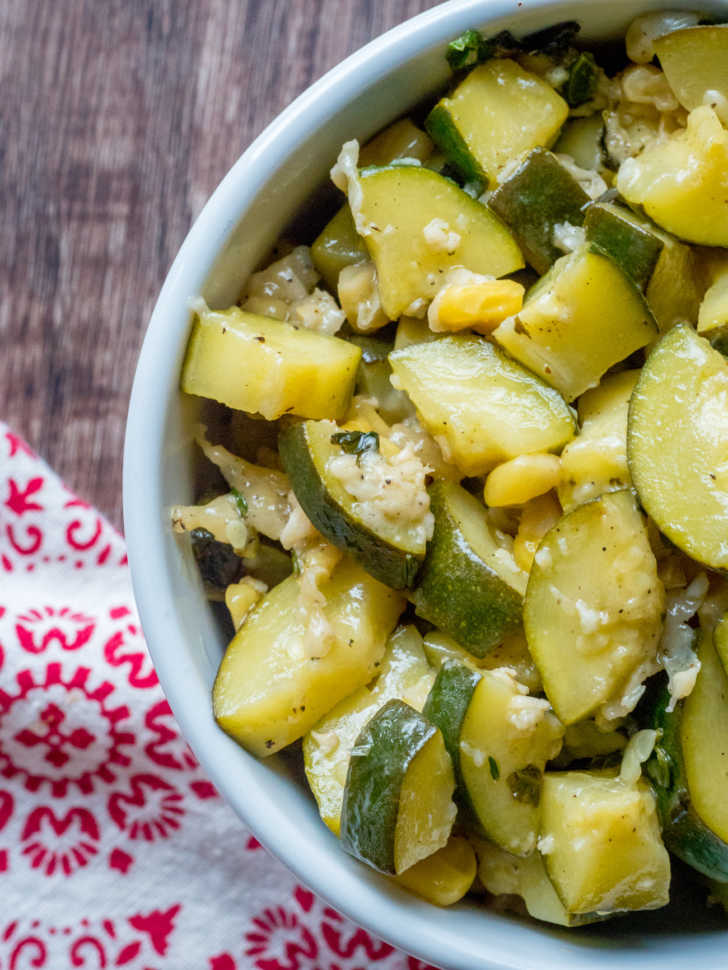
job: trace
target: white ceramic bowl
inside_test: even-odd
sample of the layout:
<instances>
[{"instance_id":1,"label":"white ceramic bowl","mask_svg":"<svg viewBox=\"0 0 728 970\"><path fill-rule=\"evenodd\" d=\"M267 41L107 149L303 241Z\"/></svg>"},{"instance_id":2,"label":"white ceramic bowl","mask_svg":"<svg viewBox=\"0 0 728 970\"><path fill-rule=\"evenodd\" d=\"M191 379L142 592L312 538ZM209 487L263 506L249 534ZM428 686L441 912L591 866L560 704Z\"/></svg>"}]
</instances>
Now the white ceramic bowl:
<instances>
[{"instance_id":1,"label":"white ceramic bowl","mask_svg":"<svg viewBox=\"0 0 728 970\"><path fill-rule=\"evenodd\" d=\"M190 322L189 300L201 292L213 307L226 307L236 300L246 277L313 190L323 182L342 142L354 136L362 140L442 86L449 77L443 54L447 41L473 25L492 33L507 27L518 35L568 19L580 20L584 41L621 36L635 14L666 5L655 0L451 0L385 34L342 63L304 93L266 129L224 178L190 231L165 282L148 328L134 383L127 429L124 477L125 524L135 592L147 641L164 689L185 736L220 791L260 838L302 881L344 913L393 944L447 970L577 968L682 970L695 960L703 970L727 966L725 921L688 901L664 911L567 932L489 912L468 901L450 910L439 910L409 895L346 855L318 817L314 799L279 756L260 763L218 730L211 713L210 690L225 642L204 597L197 571L188 550L171 535L167 511L173 503L191 501L194 455L190 429L197 405L178 392L178 380ZM728 12L726 0L680 0L672 6Z\"/></svg>"}]
</instances>

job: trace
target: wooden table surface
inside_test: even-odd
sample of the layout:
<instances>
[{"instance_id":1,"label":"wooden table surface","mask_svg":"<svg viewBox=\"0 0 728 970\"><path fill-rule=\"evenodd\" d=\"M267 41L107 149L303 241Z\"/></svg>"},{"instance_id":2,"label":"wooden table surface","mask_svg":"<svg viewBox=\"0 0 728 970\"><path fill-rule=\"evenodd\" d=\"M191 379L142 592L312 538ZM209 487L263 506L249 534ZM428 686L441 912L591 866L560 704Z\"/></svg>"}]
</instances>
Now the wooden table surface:
<instances>
[{"instance_id":1,"label":"wooden table surface","mask_svg":"<svg viewBox=\"0 0 728 970\"><path fill-rule=\"evenodd\" d=\"M436 4L434 0L2 0L0 7L0 417L27 438L80 496L92 502L120 528L123 437L129 393L138 352L155 298L179 245L210 192L248 144L287 103L334 64L384 30Z\"/></svg>"}]
</instances>

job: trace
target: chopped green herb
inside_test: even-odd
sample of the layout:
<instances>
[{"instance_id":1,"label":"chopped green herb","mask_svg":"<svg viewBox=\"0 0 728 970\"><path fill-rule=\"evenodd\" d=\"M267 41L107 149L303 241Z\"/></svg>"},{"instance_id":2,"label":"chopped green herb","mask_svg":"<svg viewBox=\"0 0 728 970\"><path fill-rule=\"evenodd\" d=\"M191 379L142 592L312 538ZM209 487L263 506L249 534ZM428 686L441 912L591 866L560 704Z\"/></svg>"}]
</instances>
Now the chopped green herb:
<instances>
[{"instance_id":1,"label":"chopped green herb","mask_svg":"<svg viewBox=\"0 0 728 970\"><path fill-rule=\"evenodd\" d=\"M449 65L453 71L466 70L484 62L494 57L503 57L510 56L522 50L522 44L507 30L502 31L492 37L486 39L476 30L471 28L462 34L448 45L446 56Z\"/></svg>"},{"instance_id":2,"label":"chopped green herb","mask_svg":"<svg viewBox=\"0 0 728 970\"><path fill-rule=\"evenodd\" d=\"M238 512L241 518L245 518L248 512L248 506L245 498L236 488L231 488L230 491L235 501Z\"/></svg>"},{"instance_id":3,"label":"chopped green herb","mask_svg":"<svg viewBox=\"0 0 728 970\"><path fill-rule=\"evenodd\" d=\"M500 773L498 764L495 758L489 755L488 759L489 767L491 776L493 780L498 780Z\"/></svg>"},{"instance_id":4,"label":"chopped green herb","mask_svg":"<svg viewBox=\"0 0 728 970\"><path fill-rule=\"evenodd\" d=\"M331 436L331 442L340 446L344 452L357 456L357 464L361 455L369 452L377 452L379 449L379 435L375 432L348 431L337 433Z\"/></svg>"},{"instance_id":5,"label":"chopped green herb","mask_svg":"<svg viewBox=\"0 0 728 970\"><path fill-rule=\"evenodd\" d=\"M517 801L537 806L540 798L541 780L542 774L540 769L534 765L529 765L524 768L514 771L508 778L508 783L513 796Z\"/></svg>"},{"instance_id":6,"label":"chopped green herb","mask_svg":"<svg viewBox=\"0 0 728 970\"><path fill-rule=\"evenodd\" d=\"M451 69L455 71L474 66L482 61L483 46L487 43L478 30L471 28L449 43L446 54L446 58Z\"/></svg>"},{"instance_id":7,"label":"chopped green herb","mask_svg":"<svg viewBox=\"0 0 728 970\"><path fill-rule=\"evenodd\" d=\"M596 62L592 54L588 52L581 52L570 69L564 92L565 99L572 108L589 101L594 95L598 80L598 71Z\"/></svg>"}]
</instances>

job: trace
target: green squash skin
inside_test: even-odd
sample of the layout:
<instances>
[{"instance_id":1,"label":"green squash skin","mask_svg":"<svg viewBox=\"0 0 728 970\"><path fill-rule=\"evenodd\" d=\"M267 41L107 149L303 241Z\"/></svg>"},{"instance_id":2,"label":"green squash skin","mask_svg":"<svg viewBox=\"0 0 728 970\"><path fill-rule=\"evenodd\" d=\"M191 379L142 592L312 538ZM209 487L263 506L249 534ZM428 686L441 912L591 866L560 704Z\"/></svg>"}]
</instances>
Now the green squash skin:
<instances>
[{"instance_id":1,"label":"green squash skin","mask_svg":"<svg viewBox=\"0 0 728 970\"><path fill-rule=\"evenodd\" d=\"M728 846L700 819L691 803L683 761L680 734L682 702L678 702L674 712L666 712L671 697L664 679L660 686L653 686L644 707L648 725L662 732L651 756L645 766L645 772L651 783L656 796L658 813L663 831L664 843L673 854L705 876L720 882L728 882Z\"/></svg>"},{"instance_id":2,"label":"green squash skin","mask_svg":"<svg viewBox=\"0 0 728 970\"><path fill-rule=\"evenodd\" d=\"M487 185L488 177L471 153L465 140L458 130L445 106L439 103L432 109L425 122L425 128L435 144L446 158L449 164L458 172L465 182L477 182L483 185Z\"/></svg>"},{"instance_id":3,"label":"green squash skin","mask_svg":"<svg viewBox=\"0 0 728 970\"><path fill-rule=\"evenodd\" d=\"M394 874L395 835L401 788L408 768L417 754L437 730L424 716L402 701L394 699L384 705L362 729L352 750L344 793L341 820L341 843L348 853L383 873Z\"/></svg>"},{"instance_id":4,"label":"green squash skin","mask_svg":"<svg viewBox=\"0 0 728 970\"><path fill-rule=\"evenodd\" d=\"M350 554L373 577L393 589L404 589L413 586L423 558L391 545L354 518L331 497L315 466L306 441L305 423L299 422L283 430L279 437L279 452L285 470L290 477L293 490L302 508L313 524L330 542Z\"/></svg>"},{"instance_id":5,"label":"green squash skin","mask_svg":"<svg viewBox=\"0 0 728 970\"><path fill-rule=\"evenodd\" d=\"M481 560L469 546L457 523L448 511L446 498L448 483L436 482L430 486L431 509L435 517L434 530L413 596L416 613L450 635L462 646L476 657L482 657L506 635L521 628L522 597Z\"/></svg>"},{"instance_id":6,"label":"green squash skin","mask_svg":"<svg viewBox=\"0 0 728 970\"><path fill-rule=\"evenodd\" d=\"M459 807L462 820L466 828L473 833L485 838L485 834L473 806L462 775L460 759L460 738L462 727L474 692L481 678L480 674L453 660L448 660L443 664L431 689L423 710L423 715L434 725L440 729L448 752L452 761L456 782L455 800Z\"/></svg>"},{"instance_id":7,"label":"green squash skin","mask_svg":"<svg viewBox=\"0 0 728 970\"><path fill-rule=\"evenodd\" d=\"M547 272L551 265L565 253L553 243L553 232L555 224L566 223L580 227L584 220L584 209L590 198L573 177L552 153L542 148L534 148L514 173L497 187L487 204L512 231L528 263L541 275Z\"/></svg>"},{"instance_id":8,"label":"green squash skin","mask_svg":"<svg viewBox=\"0 0 728 970\"><path fill-rule=\"evenodd\" d=\"M631 278L643 292L646 288L654 271L665 243L646 226L640 226L637 219L626 210L623 215L617 206L594 203L587 208L584 223L587 240L597 247L597 250L611 258L627 276Z\"/></svg>"}]
</instances>

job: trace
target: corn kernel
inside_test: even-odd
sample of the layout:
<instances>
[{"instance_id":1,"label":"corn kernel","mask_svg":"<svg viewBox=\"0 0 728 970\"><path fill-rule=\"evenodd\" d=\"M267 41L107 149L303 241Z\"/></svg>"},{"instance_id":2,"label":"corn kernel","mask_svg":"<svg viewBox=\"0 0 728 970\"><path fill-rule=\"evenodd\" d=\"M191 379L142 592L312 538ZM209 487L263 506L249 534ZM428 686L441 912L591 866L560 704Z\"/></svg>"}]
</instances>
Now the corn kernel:
<instances>
[{"instance_id":1,"label":"corn kernel","mask_svg":"<svg viewBox=\"0 0 728 970\"><path fill-rule=\"evenodd\" d=\"M516 563L522 570L530 572L535 554L539 544L548 531L555 525L561 516L561 508L553 493L549 492L532 500L524 506L518 531L513 544L513 552Z\"/></svg>"},{"instance_id":2,"label":"corn kernel","mask_svg":"<svg viewBox=\"0 0 728 970\"><path fill-rule=\"evenodd\" d=\"M225 590L225 604L229 612L236 632L242 626L248 614L255 604L267 591L267 587L261 582L250 577L246 577L238 583L230 584Z\"/></svg>"},{"instance_id":3,"label":"corn kernel","mask_svg":"<svg viewBox=\"0 0 728 970\"><path fill-rule=\"evenodd\" d=\"M523 306L524 286L512 280L484 280L486 281L447 285L439 293L431 306L428 316L430 327L434 332L457 331L468 328L484 334L490 333L506 318L519 312Z\"/></svg>"},{"instance_id":4,"label":"corn kernel","mask_svg":"<svg viewBox=\"0 0 728 970\"><path fill-rule=\"evenodd\" d=\"M549 491L559 483L561 476L560 458L554 455L544 453L519 456L498 466L490 472L485 482L484 497L486 505L496 507L524 504L533 498Z\"/></svg>"}]
</instances>

